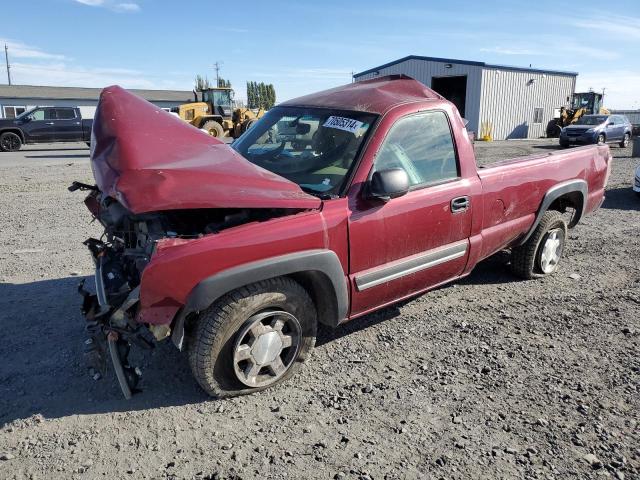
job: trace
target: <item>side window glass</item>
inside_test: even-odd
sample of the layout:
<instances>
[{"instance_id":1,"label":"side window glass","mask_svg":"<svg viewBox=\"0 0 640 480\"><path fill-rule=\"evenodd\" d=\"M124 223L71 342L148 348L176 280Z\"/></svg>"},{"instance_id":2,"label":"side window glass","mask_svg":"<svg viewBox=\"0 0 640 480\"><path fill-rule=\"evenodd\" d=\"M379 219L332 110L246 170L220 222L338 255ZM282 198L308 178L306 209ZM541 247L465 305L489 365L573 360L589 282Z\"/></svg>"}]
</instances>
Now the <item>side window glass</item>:
<instances>
[{"instance_id":1,"label":"side window glass","mask_svg":"<svg viewBox=\"0 0 640 480\"><path fill-rule=\"evenodd\" d=\"M36 121L45 119L45 114L44 110L39 109L34 111L29 115L31 118L31 119Z\"/></svg>"},{"instance_id":2,"label":"side window glass","mask_svg":"<svg viewBox=\"0 0 640 480\"><path fill-rule=\"evenodd\" d=\"M73 109L69 108L64 108L60 109L55 109L57 119L74 119L75 117L75 113Z\"/></svg>"},{"instance_id":3,"label":"side window glass","mask_svg":"<svg viewBox=\"0 0 640 480\"><path fill-rule=\"evenodd\" d=\"M49 108L44 110L44 116L45 120L54 120L57 118L56 115L55 109L51 108Z\"/></svg>"},{"instance_id":4,"label":"side window glass","mask_svg":"<svg viewBox=\"0 0 640 480\"><path fill-rule=\"evenodd\" d=\"M402 118L393 125L376 157L374 164L374 172L394 168L403 168L407 173L412 186L439 182L459 177L459 171L449 124L445 113L440 111L432 111Z\"/></svg>"}]
</instances>

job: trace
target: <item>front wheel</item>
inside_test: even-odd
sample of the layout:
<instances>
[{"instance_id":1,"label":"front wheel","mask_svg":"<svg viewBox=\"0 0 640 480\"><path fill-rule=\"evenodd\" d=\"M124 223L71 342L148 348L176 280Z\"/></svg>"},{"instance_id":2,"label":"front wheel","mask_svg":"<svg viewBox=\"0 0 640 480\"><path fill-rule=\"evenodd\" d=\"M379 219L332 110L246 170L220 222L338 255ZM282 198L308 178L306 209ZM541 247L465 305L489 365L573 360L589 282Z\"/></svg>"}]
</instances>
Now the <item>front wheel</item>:
<instances>
[{"instance_id":1,"label":"front wheel","mask_svg":"<svg viewBox=\"0 0 640 480\"><path fill-rule=\"evenodd\" d=\"M540 222L531 236L524 245L513 248L511 256L511 269L513 273L522 278L527 279L537 278L552 274L556 271L562 256L567 235L567 224L559 211L548 211L543 214Z\"/></svg>"},{"instance_id":2,"label":"front wheel","mask_svg":"<svg viewBox=\"0 0 640 480\"><path fill-rule=\"evenodd\" d=\"M0 150L7 152L11 152L20 150L22 143L20 136L15 133L11 132L4 132L0 137Z\"/></svg>"},{"instance_id":3,"label":"front wheel","mask_svg":"<svg viewBox=\"0 0 640 480\"><path fill-rule=\"evenodd\" d=\"M202 125L202 129L208 132L212 137L220 138L224 136L224 129L221 124L213 120L209 120Z\"/></svg>"},{"instance_id":4,"label":"front wheel","mask_svg":"<svg viewBox=\"0 0 640 480\"><path fill-rule=\"evenodd\" d=\"M621 148L625 148L629 145L630 141L630 137L629 133L626 133L623 138L619 145Z\"/></svg>"},{"instance_id":5,"label":"front wheel","mask_svg":"<svg viewBox=\"0 0 640 480\"><path fill-rule=\"evenodd\" d=\"M600 144L604 144L606 140L606 139L605 135L601 133L601 134L598 135L597 139L597 143Z\"/></svg>"},{"instance_id":6,"label":"front wheel","mask_svg":"<svg viewBox=\"0 0 640 480\"><path fill-rule=\"evenodd\" d=\"M228 294L200 314L196 324L189 334L187 347L191 369L200 386L210 395L217 398L231 397L259 391L282 382L291 377L307 357L315 344L316 330L316 312L313 302L304 288L292 279L280 277L248 285Z\"/></svg>"}]
</instances>

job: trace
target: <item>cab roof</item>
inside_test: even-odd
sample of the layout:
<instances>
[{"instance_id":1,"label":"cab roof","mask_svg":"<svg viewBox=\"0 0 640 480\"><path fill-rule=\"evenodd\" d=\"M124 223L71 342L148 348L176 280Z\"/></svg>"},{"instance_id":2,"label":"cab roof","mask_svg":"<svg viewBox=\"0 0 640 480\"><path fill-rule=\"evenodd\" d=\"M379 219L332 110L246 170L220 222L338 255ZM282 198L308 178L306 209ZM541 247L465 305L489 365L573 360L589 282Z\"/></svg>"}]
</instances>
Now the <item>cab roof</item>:
<instances>
[{"instance_id":1,"label":"cab roof","mask_svg":"<svg viewBox=\"0 0 640 480\"><path fill-rule=\"evenodd\" d=\"M401 74L399 75L390 75L368 80L353 83L289 100L280 104L282 106L303 106L331 108L381 114L400 104L422 101L430 99L435 100L443 100L442 96L411 77Z\"/></svg>"}]
</instances>

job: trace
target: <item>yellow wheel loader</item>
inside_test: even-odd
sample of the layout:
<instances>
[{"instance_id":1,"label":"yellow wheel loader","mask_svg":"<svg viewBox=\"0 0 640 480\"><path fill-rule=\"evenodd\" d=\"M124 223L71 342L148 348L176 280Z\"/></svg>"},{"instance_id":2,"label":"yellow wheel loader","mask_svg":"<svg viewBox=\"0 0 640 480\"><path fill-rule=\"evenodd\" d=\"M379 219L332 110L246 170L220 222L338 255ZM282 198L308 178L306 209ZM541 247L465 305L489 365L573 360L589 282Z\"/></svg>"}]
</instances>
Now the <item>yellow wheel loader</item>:
<instances>
[{"instance_id":1,"label":"yellow wheel loader","mask_svg":"<svg viewBox=\"0 0 640 480\"><path fill-rule=\"evenodd\" d=\"M184 120L198 128L206 131L214 137L230 136L236 138L246 131L252 124L264 114L263 109L257 112L244 108L232 109L231 93L234 91L230 88L208 88L201 92L201 101L198 101L197 94L194 102L180 105L175 112Z\"/></svg>"},{"instance_id":2,"label":"yellow wheel loader","mask_svg":"<svg viewBox=\"0 0 640 480\"><path fill-rule=\"evenodd\" d=\"M608 114L611 112L603 106L603 94L591 91L590 92L576 93L573 94L571 103L569 107L560 107L555 118L550 121L546 128L547 137L552 138L556 138L560 136L561 129L576 122L582 115L597 114Z\"/></svg>"}]
</instances>

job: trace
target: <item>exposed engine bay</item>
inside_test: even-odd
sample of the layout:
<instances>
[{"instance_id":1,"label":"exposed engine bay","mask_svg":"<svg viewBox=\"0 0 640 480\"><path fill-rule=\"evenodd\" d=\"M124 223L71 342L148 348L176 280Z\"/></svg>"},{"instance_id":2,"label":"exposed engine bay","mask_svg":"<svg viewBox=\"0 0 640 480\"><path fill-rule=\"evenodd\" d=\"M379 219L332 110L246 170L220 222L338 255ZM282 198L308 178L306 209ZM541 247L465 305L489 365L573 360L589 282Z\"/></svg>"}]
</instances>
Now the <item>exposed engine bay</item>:
<instances>
[{"instance_id":1,"label":"exposed engine bay","mask_svg":"<svg viewBox=\"0 0 640 480\"><path fill-rule=\"evenodd\" d=\"M69 187L70 191L82 190L90 192L84 201L87 207L104 228L104 233L99 239L89 238L84 243L90 251L96 267L95 282L95 294L85 289L83 280L78 289L83 297L82 312L87 321L88 338L85 342L85 354L91 375L97 380L105 375L107 354L111 358L117 378L126 399L136 392L141 373L139 369L128 364L129 347L134 344L146 349L153 348L155 340L160 340L167 335L159 336L145 325L136 321L142 272L152 259L158 241L169 238L182 239L196 239L247 223L263 221L293 213L293 209L205 209L175 210L137 214L131 212L115 199L105 195L95 186L75 182Z\"/></svg>"}]
</instances>

